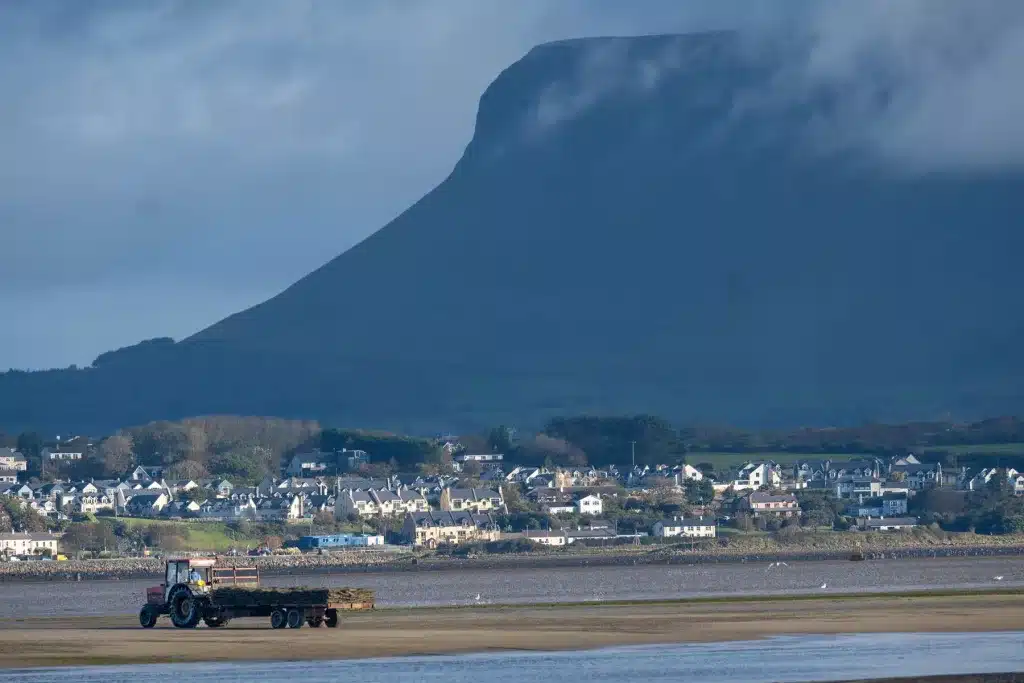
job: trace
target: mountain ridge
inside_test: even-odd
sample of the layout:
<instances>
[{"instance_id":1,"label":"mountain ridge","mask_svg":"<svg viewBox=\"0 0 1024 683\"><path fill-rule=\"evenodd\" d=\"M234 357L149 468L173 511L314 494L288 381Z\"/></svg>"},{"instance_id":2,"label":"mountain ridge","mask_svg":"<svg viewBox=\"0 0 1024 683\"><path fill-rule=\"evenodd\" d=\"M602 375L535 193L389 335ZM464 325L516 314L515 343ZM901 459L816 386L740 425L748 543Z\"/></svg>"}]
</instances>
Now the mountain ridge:
<instances>
[{"instance_id":1,"label":"mountain ridge","mask_svg":"<svg viewBox=\"0 0 1024 683\"><path fill-rule=\"evenodd\" d=\"M731 422L750 426L845 423L867 419L910 419L950 412L972 418L1024 408L1023 368L1013 343L1024 324L1009 295L1024 284L1012 257L1024 244L1011 223L1022 207L1020 174L892 174L859 152L817 148L808 126L828 116L832 95L825 90L774 97L782 57L775 46L752 47L733 32L571 40L540 45L500 73L481 96L473 137L448 177L386 226L265 302L235 314L173 345L154 344L145 351L108 357L101 367L54 379L0 376L0 421L6 426L61 424L117 426L205 413L264 414L415 431L540 421L554 414L585 412L649 412L682 421ZM117 396L117 405L87 406L89 395ZM18 389L36 397L19 406Z\"/></svg>"}]
</instances>

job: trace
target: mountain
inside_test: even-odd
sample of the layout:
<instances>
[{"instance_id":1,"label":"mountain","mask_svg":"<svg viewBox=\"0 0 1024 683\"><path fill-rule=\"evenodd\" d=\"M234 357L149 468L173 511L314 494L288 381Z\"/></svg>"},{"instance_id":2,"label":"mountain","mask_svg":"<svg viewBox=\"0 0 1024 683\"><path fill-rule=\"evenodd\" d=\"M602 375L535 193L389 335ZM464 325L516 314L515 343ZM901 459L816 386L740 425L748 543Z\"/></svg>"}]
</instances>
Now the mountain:
<instances>
[{"instance_id":1,"label":"mountain","mask_svg":"<svg viewBox=\"0 0 1024 683\"><path fill-rule=\"evenodd\" d=\"M1024 322L1018 299L1024 280L1018 257L1024 244L1017 218L1024 213L1024 177L1017 173L983 171L897 172L855 146L821 144L820 122L833 119L844 92L826 85L801 89L782 87L791 49L752 45L733 33L571 40L539 46L498 76L481 98L474 136L449 177L390 224L276 296L175 344L163 339L103 356L91 369L0 375L0 426L97 430L154 419L220 413L316 418L331 424L429 431L505 423L534 424L554 414L650 412L678 421L773 426L1011 413L1024 408L1024 360L1017 349ZM879 102L893 84L877 83Z\"/></svg>"}]
</instances>

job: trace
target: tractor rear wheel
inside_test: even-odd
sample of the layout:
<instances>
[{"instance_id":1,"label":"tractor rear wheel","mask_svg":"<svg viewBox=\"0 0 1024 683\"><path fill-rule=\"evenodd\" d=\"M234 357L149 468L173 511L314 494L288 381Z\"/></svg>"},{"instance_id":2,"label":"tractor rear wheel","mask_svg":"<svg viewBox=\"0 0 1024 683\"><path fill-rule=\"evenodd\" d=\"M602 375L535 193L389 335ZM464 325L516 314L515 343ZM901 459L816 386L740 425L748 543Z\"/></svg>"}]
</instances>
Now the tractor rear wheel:
<instances>
[{"instance_id":1,"label":"tractor rear wheel","mask_svg":"<svg viewBox=\"0 0 1024 683\"><path fill-rule=\"evenodd\" d=\"M296 609L290 609L287 613L287 624L289 628L296 629L301 628L303 624L304 618L303 611Z\"/></svg>"},{"instance_id":2,"label":"tractor rear wheel","mask_svg":"<svg viewBox=\"0 0 1024 683\"><path fill-rule=\"evenodd\" d=\"M169 609L171 620L175 627L182 628L195 628L201 619L203 611L199 599L194 596L187 586L179 586L172 590L169 600Z\"/></svg>"},{"instance_id":3,"label":"tractor rear wheel","mask_svg":"<svg viewBox=\"0 0 1024 683\"><path fill-rule=\"evenodd\" d=\"M328 628L337 628L339 624L339 619L338 614L336 609L330 609L325 612L325 616L324 621Z\"/></svg>"},{"instance_id":4,"label":"tractor rear wheel","mask_svg":"<svg viewBox=\"0 0 1024 683\"><path fill-rule=\"evenodd\" d=\"M139 618L140 623L143 628L153 628L157 622L158 612L154 606L147 604L140 609Z\"/></svg>"},{"instance_id":5,"label":"tractor rear wheel","mask_svg":"<svg viewBox=\"0 0 1024 683\"><path fill-rule=\"evenodd\" d=\"M278 610L271 612L271 627L274 629L283 629L287 624L287 613L283 610Z\"/></svg>"}]
</instances>

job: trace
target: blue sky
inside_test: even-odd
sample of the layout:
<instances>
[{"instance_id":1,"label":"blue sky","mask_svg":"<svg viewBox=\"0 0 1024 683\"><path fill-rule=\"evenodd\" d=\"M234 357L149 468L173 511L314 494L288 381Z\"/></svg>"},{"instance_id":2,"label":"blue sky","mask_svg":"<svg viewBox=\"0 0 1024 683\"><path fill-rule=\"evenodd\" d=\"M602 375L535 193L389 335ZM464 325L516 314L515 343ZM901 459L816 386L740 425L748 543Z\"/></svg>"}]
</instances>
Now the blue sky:
<instances>
[{"instance_id":1,"label":"blue sky","mask_svg":"<svg viewBox=\"0 0 1024 683\"><path fill-rule=\"evenodd\" d=\"M816 36L816 48L802 69L804 78L856 78L865 53L880 58L906 78L906 94L882 120L845 124L859 143L873 146L884 156L948 165L1017 164L1024 156L1024 96L1018 82L1024 63L1024 13L1018 3L983 0L832 1L730 0L514 0L323 0L24 0L0 3L0 321L0 367L37 368L88 364L98 353L159 335L182 338L231 313L264 300L379 228L445 177L471 136L478 96L498 72L541 42L568 37L739 28L752 31L799 25Z\"/></svg>"}]
</instances>

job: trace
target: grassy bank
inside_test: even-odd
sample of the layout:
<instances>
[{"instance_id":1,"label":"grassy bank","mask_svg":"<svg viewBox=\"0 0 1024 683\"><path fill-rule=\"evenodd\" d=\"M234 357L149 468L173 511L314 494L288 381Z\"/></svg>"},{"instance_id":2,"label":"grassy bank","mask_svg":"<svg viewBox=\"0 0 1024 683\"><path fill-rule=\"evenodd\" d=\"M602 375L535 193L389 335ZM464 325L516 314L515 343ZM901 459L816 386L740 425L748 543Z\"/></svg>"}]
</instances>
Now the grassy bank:
<instances>
[{"instance_id":1,"label":"grassy bank","mask_svg":"<svg viewBox=\"0 0 1024 683\"><path fill-rule=\"evenodd\" d=\"M142 530L151 528L172 530L181 534L173 550L225 552L233 548L243 549L259 545L263 536L241 534L229 528L226 523L213 521L194 521L160 520L137 518L121 518L103 517L99 520L111 526L122 524L128 527Z\"/></svg>"}]
</instances>

